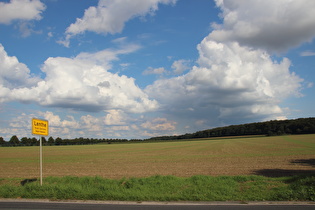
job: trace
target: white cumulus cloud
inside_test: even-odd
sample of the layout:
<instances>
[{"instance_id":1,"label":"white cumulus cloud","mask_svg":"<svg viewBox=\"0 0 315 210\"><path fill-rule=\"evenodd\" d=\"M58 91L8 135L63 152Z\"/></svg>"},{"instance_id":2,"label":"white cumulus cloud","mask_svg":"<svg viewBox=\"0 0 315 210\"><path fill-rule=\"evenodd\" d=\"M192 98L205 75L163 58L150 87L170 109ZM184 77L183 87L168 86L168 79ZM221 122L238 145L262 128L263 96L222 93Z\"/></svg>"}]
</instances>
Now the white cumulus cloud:
<instances>
[{"instance_id":1,"label":"white cumulus cloud","mask_svg":"<svg viewBox=\"0 0 315 210\"><path fill-rule=\"evenodd\" d=\"M40 80L40 78L35 76L31 75L30 71L26 65L22 63L21 64L15 56L9 56L2 45L0 43L0 97L0 101L5 101L10 100L9 95L12 90L16 88L30 88L36 85Z\"/></svg>"},{"instance_id":2,"label":"white cumulus cloud","mask_svg":"<svg viewBox=\"0 0 315 210\"><path fill-rule=\"evenodd\" d=\"M172 67L174 73L177 74L181 74L185 71L190 69L189 65L188 65L190 61L188 60L181 59L181 60L174 61L171 67Z\"/></svg>"},{"instance_id":3,"label":"white cumulus cloud","mask_svg":"<svg viewBox=\"0 0 315 210\"><path fill-rule=\"evenodd\" d=\"M0 97L1 101L17 101L29 103L35 103L44 106L70 108L95 112L103 110L122 109L127 112L138 113L155 110L158 106L157 102L149 98L135 83L135 79L122 75L115 74L108 71L110 67L110 62L118 59L118 55L132 52L139 48L133 47L124 49L112 50L106 49L102 51L94 53L82 53L73 58L59 57L52 57L47 59L42 66L42 70L46 75L45 79L41 79L36 77L32 77L29 70L24 63L19 63L16 57L9 57L2 46L0 47L0 79L1 83L0 87L1 91Z\"/></svg>"},{"instance_id":4,"label":"white cumulus cloud","mask_svg":"<svg viewBox=\"0 0 315 210\"><path fill-rule=\"evenodd\" d=\"M106 115L104 119L104 123L107 125L122 125L126 124L126 122L128 118L122 110L108 110Z\"/></svg>"},{"instance_id":5,"label":"white cumulus cloud","mask_svg":"<svg viewBox=\"0 0 315 210\"><path fill-rule=\"evenodd\" d=\"M23 20L27 21L32 20L39 20L42 18L41 14L46 8L44 4L39 0L11 0L11 1L7 3L3 2L0 2L0 23L5 24L10 24L12 21L17 20Z\"/></svg>"},{"instance_id":6,"label":"white cumulus cloud","mask_svg":"<svg viewBox=\"0 0 315 210\"><path fill-rule=\"evenodd\" d=\"M121 76L109 72L101 66L93 65L79 59L75 58L74 59L57 57L47 59L42 69L47 75L46 79L40 83L35 89L29 90L31 93L39 95L37 103L47 106L67 107L91 111L97 111L118 108L124 109L133 112L141 112L149 110L154 110L157 106L156 102L149 99L146 94L143 93L140 88L135 85L134 79L123 75ZM26 95L24 89L17 89L15 92L17 96L22 97Z\"/></svg>"},{"instance_id":7,"label":"white cumulus cloud","mask_svg":"<svg viewBox=\"0 0 315 210\"><path fill-rule=\"evenodd\" d=\"M280 105L281 101L285 98L294 95L299 95L302 79L290 71L290 61L285 58L280 62L273 61L268 53L262 50L241 46L237 42L219 43L212 40L210 35L203 40L198 46L199 54L198 66L194 66L187 74L169 79L164 79L158 80L146 88L146 92L152 97L159 101L165 110L171 110L175 113L184 113L187 117L192 111L195 116L215 116L215 118L226 119L238 117L242 119L246 118L257 119L273 118L280 114L283 115Z\"/></svg>"},{"instance_id":8,"label":"white cumulus cloud","mask_svg":"<svg viewBox=\"0 0 315 210\"><path fill-rule=\"evenodd\" d=\"M315 35L315 1L311 0L300 0L296 1L288 0L275 0L254 1L240 0L236 1L232 0L216 0L216 4L222 11L223 24L213 24L214 30L210 35L212 39L218 42L235 41L245 45L262 48L272 52L283 52L290 48L295 47L307 41L311 41Z\"/></svg>"},{"instance_id":9,"label":"white cumulus cloud","mask_svg":"<svg viewBox=\"0 0 315 210\"><path fill-rule=\"evenodd\" d=\"M176 129L176 125L177 123L173 121L169 121L165 118L156 118L149 121L147 121L141 124L141 127L148 130L163 131L172 131Z\"/></svg>"},{"instance_id":10,"label":"white cumulus cloud","mask_svg":"<svg viewBox=\"0 0 315 210\"><path fill-rule=\"evenodd\" d=\"M66 30L66 39L59 43L63 44L68 47L71 37L86 31L90 31L101 34L113 34L120 33L123 29L126 22L133 18L138 17L144 16L148 14L153 14L158 8L158 4L175 4L176 0L100 0L97 6L92 6L85 10L83 18L77 18L75 23L72 23Z\"/></svg>"}]
</instances>

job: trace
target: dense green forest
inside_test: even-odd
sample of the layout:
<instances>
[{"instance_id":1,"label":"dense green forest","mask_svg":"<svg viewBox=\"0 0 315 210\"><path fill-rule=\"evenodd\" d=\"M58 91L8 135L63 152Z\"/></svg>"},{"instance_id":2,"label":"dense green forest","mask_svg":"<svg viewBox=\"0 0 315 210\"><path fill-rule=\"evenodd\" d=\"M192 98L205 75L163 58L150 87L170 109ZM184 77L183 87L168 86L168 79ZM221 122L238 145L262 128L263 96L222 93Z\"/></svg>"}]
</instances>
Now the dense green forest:
<instances>
[{"instance_id":1,"label":"dense green forest","mask_svg":"<svg viewBox=\"0 0 315 210\"><path fill-rule=\"evenodd\" d=\"M278 121L278 120L263 122L253 123L238 125L234 125L204 130L189 134L180 135L174 136L164 136L154 137L147 139L133 139L129 140L125 139L105 139L83 138L83 137L72 139L62 139L59 137L55 139L52 136L47 139L43 137L43 145L81 145L103 143L124 143L161 141L180 140L199 138L207 138L218 137L233 136L256 135L265 135L269 136L278 135L303 134L311 134L315 133L315 118L298 118L300 119L288 120L284 120ZM20 139L14 134L7 143L1 136L0 138L0 146L34 146L39 145L39 139L34 137L30 138L24 137Z\"/></svg>"}]
</instances>

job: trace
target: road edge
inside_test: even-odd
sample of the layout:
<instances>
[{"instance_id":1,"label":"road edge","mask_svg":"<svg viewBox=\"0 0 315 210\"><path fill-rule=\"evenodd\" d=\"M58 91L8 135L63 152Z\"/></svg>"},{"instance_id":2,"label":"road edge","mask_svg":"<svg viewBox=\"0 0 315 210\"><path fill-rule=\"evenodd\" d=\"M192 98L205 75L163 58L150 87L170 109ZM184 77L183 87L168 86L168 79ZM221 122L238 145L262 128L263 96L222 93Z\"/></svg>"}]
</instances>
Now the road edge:
<instances>
[{"instance_id":1,"label":"road edge","mask_svg":"<svg viewBox=\"0 0 315 210\"><path fill-rule=\"evenodd\" d=\"M315 202L311 201L213 201L209 202L205 201L200 201L202 202L197 201L193 202L194 201L160 201L162 202L156 201L113 201L91 200L62 200L40 199L34 199L14 198L0 198L0 203L3 202L35 202L46 203L50 202L59 203L71 203L94 204L108 204L131 205L315 205Z\"/></svg>"}]
</instances>

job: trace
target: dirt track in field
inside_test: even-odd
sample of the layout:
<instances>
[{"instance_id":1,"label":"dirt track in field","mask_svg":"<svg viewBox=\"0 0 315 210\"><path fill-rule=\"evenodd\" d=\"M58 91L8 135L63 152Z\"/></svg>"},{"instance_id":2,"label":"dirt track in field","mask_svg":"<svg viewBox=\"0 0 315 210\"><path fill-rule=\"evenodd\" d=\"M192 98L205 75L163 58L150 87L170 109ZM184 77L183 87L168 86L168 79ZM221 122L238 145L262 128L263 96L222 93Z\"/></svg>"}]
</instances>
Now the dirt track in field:
<instances>
[{"instance_id":1,"label":"dirt track in field","mask_svg":"<svg viewBox=\"0 0 315 210\"><path fill-rule=\"evenodd\" d=\"M284 176L296 175L308 173L315 173L315 135L301 135L297 136L291 136L248 138L240 138L220 140L211 140L159 143L145 143L75 146L48 146L43 148L44 155L43 176L100 176L108 178L137 177L143 177L155 175L172 175L184 177L195 175L245 175ZM26 147L4 148L0 148L0 178L30 178L39 176L39 147Z\"/></svg>"}]
</instances>

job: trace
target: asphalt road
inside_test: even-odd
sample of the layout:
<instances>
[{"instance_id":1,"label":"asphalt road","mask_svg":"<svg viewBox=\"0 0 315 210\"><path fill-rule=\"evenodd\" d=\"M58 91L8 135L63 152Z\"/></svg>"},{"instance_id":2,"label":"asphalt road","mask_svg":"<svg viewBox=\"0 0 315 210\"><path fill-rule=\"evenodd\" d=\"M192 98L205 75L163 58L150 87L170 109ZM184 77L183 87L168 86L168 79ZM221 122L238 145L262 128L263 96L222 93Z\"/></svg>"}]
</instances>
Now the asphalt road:
<instances>
[{"instance_id":1,"label":"asphalt road","mask_svg":"<svg viewBox=\"0 0 315 210\"><path fill-rule=\"evenodd\" d=\"M76 210L90 209L97 210L101 209L104 210L144 210L148 209L153 210L192 210L190 209L199 210L213 210L211 209L220 210L247 210L251 209L260 210L299 210L301 209L306 210L315 209L315 204L301 203L298 204L296 203L279 204L275 203L267 204L269 203L251 203L247 204L227 203L162 203L146 202L142 203L120 202L60 202L38 201L7 201L3 200L5 201L0 201L0 209L4 209L8 210L13 209L17 210L32 209L42 209L49 210L53 209Z\"/></svg>"}]
</instances>

